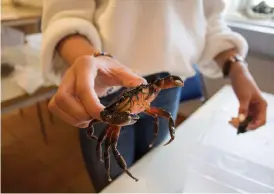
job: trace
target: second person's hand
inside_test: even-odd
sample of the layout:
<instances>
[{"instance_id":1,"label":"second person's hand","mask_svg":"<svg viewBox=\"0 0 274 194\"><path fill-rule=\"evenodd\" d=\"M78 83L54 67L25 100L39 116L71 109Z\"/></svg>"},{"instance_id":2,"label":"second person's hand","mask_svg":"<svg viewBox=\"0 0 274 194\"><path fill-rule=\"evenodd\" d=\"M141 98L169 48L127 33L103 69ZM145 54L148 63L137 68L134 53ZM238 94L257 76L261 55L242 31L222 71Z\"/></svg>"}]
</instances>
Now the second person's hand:
<instances>
[{"instance_id":1,"label":"second person's hand","mask_svg":"<svg viewBox=\"0 0 274 194\"><path fill-rule=\"evenodd\" d=\"M66 72L62 79L62 81L56 93L51 100L49 104L49 109L52 113L71 125L82 128L87 127L91 119L98 118L100 119L100 112L105 108L100 102L98 96L104 95L110 87L115 86L134 87L146 82L145 79L135 74L135 73L115 59L105 56L94 57L92 56L82 56L75 61Z\"/></svg>"}]
</instances>

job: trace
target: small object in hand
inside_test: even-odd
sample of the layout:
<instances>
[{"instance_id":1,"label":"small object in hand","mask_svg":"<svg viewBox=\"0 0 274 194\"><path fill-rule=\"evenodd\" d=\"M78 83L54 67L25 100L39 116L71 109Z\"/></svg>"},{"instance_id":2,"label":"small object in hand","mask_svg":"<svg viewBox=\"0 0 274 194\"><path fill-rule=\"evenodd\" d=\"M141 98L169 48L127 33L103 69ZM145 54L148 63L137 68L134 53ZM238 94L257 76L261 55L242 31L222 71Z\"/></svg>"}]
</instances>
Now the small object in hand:
<instances>
[{"instance_id":1,"label":"small object in hand","mask_svg":"<svg viewBox=\"0 0 274 194\"><path fill-rule=\"evenodd\" d=\"M123 157L120 153L117 147L117 144L120 133L121 128L124 126L131 125L135 123L139 120L138 114L143 112L146 114L151 116L154 120L153 138L149 147L152 147L157 136L159 131L158 126L158 117L162 117L166 119L169 123L168 128L170 133L171 139L164 145L167 145L172 142L175 138L175 124L171 114L163 109L156 107L151 107L151 103L157 96L161 90L177 87L184 87L184 81L180 77L171 75L166 77L158 79L152 83L147 84L143 84L135 88L127 90L121 95L121 97L106 107L101 113L101 119L99 120L95 119L91 121L87 129L86 134L89 139L97 141L96 152L98 159L104 163L108 180L112 181L110 174L110 151L112 150L114 157L121 169L130 177L136 181L139 181L128 171L127 164ZM97 138L94 134L94 129L93 125L100 122L103 122L107 124L107 126L101 133ZM102 145L105 140L104 150L102 150Z\"/></svg>"},{"instance_id":2,"label":"small object in hand","mask_svg":"<svg viewBox=\"0 0 274 194\"><path fill-rule=\"evenodd\" d=\"M252 117L251 116L247 116L247 118L243 121L239 123L237 134L243 133L247 132L247 128L248 124L252 121Z\"/></svg>"},{"instance_id":3,"label":"small object in hand","mask_svg":"<svg viewBox=\"0 0 274 194\"><path fill-rule=\"evenodd\" d=\"M3 62L5 63L1 63L1 78L4 78L10 76L11 74L14 70L14 66L9 63Z\"/></svg>"}]
</instances>

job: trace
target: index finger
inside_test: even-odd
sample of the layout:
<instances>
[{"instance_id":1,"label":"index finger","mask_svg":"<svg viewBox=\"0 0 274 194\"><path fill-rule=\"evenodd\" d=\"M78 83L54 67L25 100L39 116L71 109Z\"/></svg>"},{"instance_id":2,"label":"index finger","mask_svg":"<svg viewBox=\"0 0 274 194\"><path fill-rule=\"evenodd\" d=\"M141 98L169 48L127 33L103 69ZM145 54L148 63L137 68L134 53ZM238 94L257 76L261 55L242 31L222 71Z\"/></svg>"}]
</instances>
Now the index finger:
<instances>
[{"instance_id":1,"label":"index finger","mask_svg":"<svg viewBox=\"0 0 274 194\"><path fill-rule=\"evenodd\" d=\"M116 68L114 72L113 72L115 75L115 77L121 84L122 85L126 87L134 87L138 86L142 84L147 84L147 82L143 77L139 76L132 71L132 70L125 66L121 66L118 71Z\"/></svg>"}]
</instances>

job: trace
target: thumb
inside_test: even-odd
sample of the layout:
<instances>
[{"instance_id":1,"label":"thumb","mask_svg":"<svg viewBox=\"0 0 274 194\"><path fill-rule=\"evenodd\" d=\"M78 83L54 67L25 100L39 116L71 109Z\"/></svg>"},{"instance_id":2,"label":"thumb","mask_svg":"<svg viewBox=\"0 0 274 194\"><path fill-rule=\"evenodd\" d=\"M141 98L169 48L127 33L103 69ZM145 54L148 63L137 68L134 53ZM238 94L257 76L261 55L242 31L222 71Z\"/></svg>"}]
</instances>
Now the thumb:
<instances>
[{"instance_id":1,"label":"thumb","mask_svg":"<svg viewBox=\"0 0 274 194\"><path fill-rule=\"evenodd\" d=\"M249 100L245 99L247 100L240 100L240 106L238 112L238 117L240 121L240 122L244 121L247 116L248 116L249 106Z\"/></svg>"}]
</instances>

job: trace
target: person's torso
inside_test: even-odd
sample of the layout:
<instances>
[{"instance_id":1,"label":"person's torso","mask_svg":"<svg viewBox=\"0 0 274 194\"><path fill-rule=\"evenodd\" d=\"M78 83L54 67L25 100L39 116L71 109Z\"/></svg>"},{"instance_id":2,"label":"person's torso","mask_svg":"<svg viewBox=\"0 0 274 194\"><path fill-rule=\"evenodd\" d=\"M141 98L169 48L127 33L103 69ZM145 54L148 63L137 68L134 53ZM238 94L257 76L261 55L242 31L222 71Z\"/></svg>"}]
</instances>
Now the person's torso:
<instances>
[{"instance_id":1,"label":"person's torso","mask_svg":"<svg viewBox=\"0 0 274 194\"><path fill-rule=\"evenodd\" d=\"M161 71L167 71L178 74L180 76L189 76L195 73L191 66L198 61L203 51L206 33L206 21L204 15L203 0L97 0L97 8L94 17L94 21L102 40L103 46L103 51L107 52L113 55L122 63L128 66L138 73L142 74L148 74Z\"/></svg>"}]
</instances>

